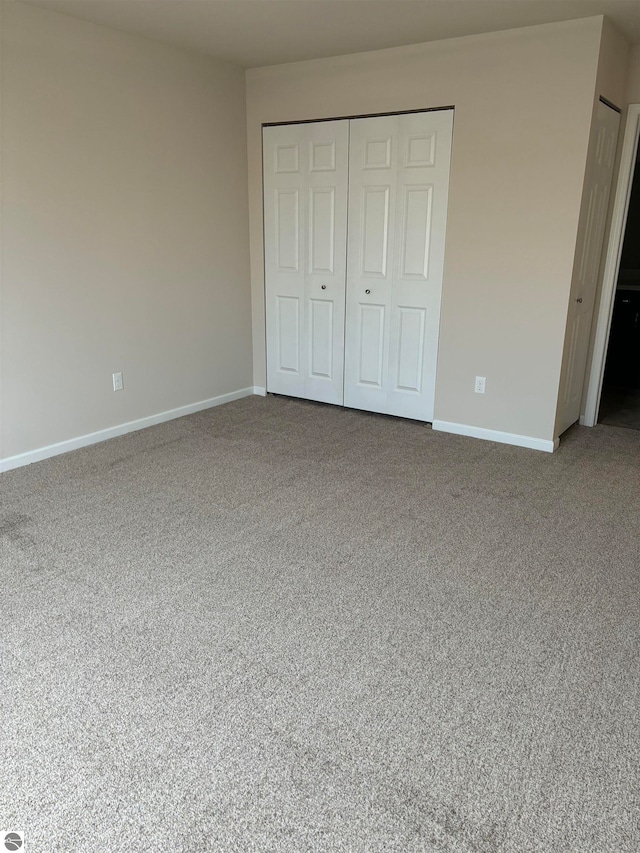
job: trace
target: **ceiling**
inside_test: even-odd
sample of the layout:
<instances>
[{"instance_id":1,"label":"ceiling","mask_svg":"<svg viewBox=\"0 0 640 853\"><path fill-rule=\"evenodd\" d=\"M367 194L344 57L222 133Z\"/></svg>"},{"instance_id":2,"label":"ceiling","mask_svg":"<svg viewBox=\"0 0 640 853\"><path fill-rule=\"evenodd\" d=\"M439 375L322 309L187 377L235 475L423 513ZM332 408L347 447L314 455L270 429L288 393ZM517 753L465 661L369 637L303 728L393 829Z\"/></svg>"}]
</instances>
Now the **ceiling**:
<instances>
[{"instance_id":1,"label":"ceiling","mask_svg":"<svg viewBox=\"0 0 640 853\"><path fill-rule=\"evenodd\" d=\"M640 43L640 0L21 0L35 5L90 21L184 47L250 67L332 56L603 14L607 15L632 44Z\"/></svg>"}]
</instances>

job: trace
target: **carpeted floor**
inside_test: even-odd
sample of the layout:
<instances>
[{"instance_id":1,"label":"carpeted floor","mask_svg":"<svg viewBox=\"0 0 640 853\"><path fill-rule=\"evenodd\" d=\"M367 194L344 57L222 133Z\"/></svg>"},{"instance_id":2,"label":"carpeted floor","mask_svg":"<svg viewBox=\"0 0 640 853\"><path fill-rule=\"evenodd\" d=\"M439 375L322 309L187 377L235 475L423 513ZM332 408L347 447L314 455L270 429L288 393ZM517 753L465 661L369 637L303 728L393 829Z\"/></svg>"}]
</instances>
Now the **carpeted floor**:
<instances>
[{"instance_id":1,"label":"carpeted floor","mask_svg":"<svg viewBox=\"0 0 640 853\"><path fill-rule=\"evenodd\" d=\"M253 397L1 475L2 705L0 829L26 831L25 853L216 852L483 853L638 853L640 839L640 432L603 426L572 429L553 455L433 432L420 424L291 400Z\"/></svg>"},{"instance_id":2,"label":"carpeted floor","mask_svg":"<svg viewBox=\"0 0 640 853\"><path fill-rule=\"evenodd\" d=\"M599 414L598 422L608 425L625 427L640 430L640 390L610 387L603 388Z\"/></svg>"}]
</instances>

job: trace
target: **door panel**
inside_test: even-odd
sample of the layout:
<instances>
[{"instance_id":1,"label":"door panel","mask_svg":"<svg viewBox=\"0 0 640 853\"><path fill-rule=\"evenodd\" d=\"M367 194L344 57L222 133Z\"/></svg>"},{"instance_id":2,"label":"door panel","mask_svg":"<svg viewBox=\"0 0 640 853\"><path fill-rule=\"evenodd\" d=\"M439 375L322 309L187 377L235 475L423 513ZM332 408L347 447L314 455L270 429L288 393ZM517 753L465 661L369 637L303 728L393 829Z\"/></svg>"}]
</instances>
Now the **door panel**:
<instances>
[{"instance_id":1,"label":"door panel","mask_svg":"<svg viewBox=\"0 0 640 853\"><path fill-rule=\"evenodd\" d=\"M428 421L433 419L438 330L443 269L453 111L432 112L351 120L349 161L349 231L345 352L345 405Z\"/></svg>"},{"instance_id":2,"label":"door panel","mask_svg":"<svg viewBox=\"0 0 640 853\"><path fill-rule=\"evenodd\" d=\"M617 143L620 115L606 104L599 102L589 150L583 207L579 226L569 307L559 395L556 434L560 434L578 420L580 416L594 305L598 284L606 221Z\"/></svg>"},{"instance_id":3,"label":"door panel","mask_svg":"<svg viewBox=\"0 0 640 853\"><path fill-rule=\"evenodd\" d=\"M278 310L277 339L279 357L277 364L280 371L299 375L299 318L300 314L299 305L300 300L296 297L277 296Z\"/></svg>"},{"instance_id":4,"label":"door panel","mask_svg":"<svg viewBox=\"0 0 640 853\"><path fill-rule=\"evenodd\" d=\"M431 236L431 218L432 186L411 186L404 188L403 216L401 242L402 246L402 257L401 270L404 278L419 277L426 281L428 279L429 247Z\"/></svg>"},{"instance_id":5,"label":"door panel","mask_svg":"<svg viewBox=\"0 0 640 853\"><path fill-rule=\"evenodd\" d=\"M359 356L358 384L378 388L382 387L384 355L384 341L385 309L384 305L360 304L359 326L358 330L360 343Z\"/></svg>"},{"instance_id":6,"label":"door panel","mask_svg":"<svg viewBox=\"0 0 640 853\"><path fill-rule=\"evenodd\" d=\"M332 275L334 270L334 248L335 187L319 188L311 187L310 192L310 227L309 231L310 243L310 250L309 254L310 262L309 273L314 274L325 274Z\"/></svg>"},{"instance_id":7,"label":"door panel","mask_svg":"<svg viewBox=\"0 0 640 853\"><path fill-rule=\"evenodd\" d=\"M333 302L329 300L311 299L310 304L311 313L310 328L311 332L310 341L310 376L328 379L333 379L332 352L332 345L334 333L333 326Z\"/></svg>"},{"instance_id":8,"label":"door panel","mask_svg":"<svg viewBox=\"0 0 640 853\"><path fill-rule=\"evenodd\" d=\"M265 252L265 284L267 339L267 391L338 404L343 404L344 327L345 300L349 121L331 121L263 128L263 145Z\"/></svg>"},{"instance_id":9,"label":"door panel","mask_svg":"<svg viewBox=\"0 0 640 853\"><path fill-rule=\"evenodd\" d=\"M394 389L420 393L422 386L422 369L424 358L424 351L425 309L398 306L400 316L397 361L397 371Z\"/></svg>"},{"instance_id":10,"label":"door panel","mask_svg":"<svg viewBox=\"0 0 640 853\"><path fill-rule=\"evenodd\" d=\"M361 262L360 266L362 275L376 276L384 278L387 274L387 265L389 222L389 208L390 186L362 187L362 214L363 226L362 231Z\"/></svg>"},{"instance_id":11,"label":"door panel","mask_svg":"<svg viewBox=\"0 0 640 853\"><path fill-rule=\"evenodd\" d=\"M295 190L276 190L276 208L277 252L277 271L282 272L299 272L299 191Z\"/></svg>"},{"instance_id":12,"label":"door panel","mask_svg":"<svg viewBox=\"0 0 640 853\"><path fill-rule=\"evenodd\" d=\"M299 173L299 146L297 142L290 144L280 144L276 143L274 146L275 154L275 164L274 171L279 174L286 173Z\"/></svg>"}]
</instances>

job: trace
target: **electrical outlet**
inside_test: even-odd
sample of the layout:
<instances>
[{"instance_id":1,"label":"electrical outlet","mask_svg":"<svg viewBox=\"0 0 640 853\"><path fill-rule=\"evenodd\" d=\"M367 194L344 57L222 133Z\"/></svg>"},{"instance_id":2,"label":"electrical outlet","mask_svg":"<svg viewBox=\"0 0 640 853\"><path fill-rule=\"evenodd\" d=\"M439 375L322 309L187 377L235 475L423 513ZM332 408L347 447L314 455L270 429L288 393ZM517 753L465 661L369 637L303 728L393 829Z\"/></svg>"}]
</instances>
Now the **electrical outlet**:
<instances>
[{"instance_id":1,"label":"electrical outlet","mask_svg":"<svg viewBox=\"0 0 640 853\"><path fill-rule=\"evenodd\" d=\"M475 379L475 393L484 394L485 392L486 377L477 376Z\"/></svg>"},{"instance_id":2,"label":"electrical outlet","mask_svg":"<svg viewBox=\"0 0 640 853\"><path fill-rule=\"evenodd\" d=\"M113 384L113 390L118 391L123 390L124 385L123 384L123 376L122 372L117 372L112 374Z\"/></svg>"}]
</instances>

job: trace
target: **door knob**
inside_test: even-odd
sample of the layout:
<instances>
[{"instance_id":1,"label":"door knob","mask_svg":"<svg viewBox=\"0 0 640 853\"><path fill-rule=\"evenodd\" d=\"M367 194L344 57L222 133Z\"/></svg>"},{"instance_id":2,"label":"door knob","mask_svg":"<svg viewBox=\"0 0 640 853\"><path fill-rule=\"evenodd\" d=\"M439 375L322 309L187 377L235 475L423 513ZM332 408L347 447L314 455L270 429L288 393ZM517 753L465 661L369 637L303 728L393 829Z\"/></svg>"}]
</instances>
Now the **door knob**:
<instances>
[{"instance_id":1,"label":"door knob","mask_svg":"<svg viewBox=\"0 0 640 853\"><path fill-rule=\"evenodd\" d=\"M582 297L580 297L576 299L577 304L578 303L582 303L583 301Z\"/></svg>"},{"instance_id":2,"label":"door knob","mask_svg":"<svg viewBox=\"0 0 640 853\"><path fill-rule=\"evenodd\" d=\"M321 285L321 289L324 290L326 290L326 285L322 284L324 285Z\"/></svg>"},{"instance_id":3,"label":"door knob","mask_svg":"<svg viewBox=\"0 0 640 853\"><path fill-rule=\"evenodd\" d=\"M366 289L365 291L365 295L366 293L367 295L370 294L371 290L370 292L370 289Z\"/></svg>"}]
</instances>

